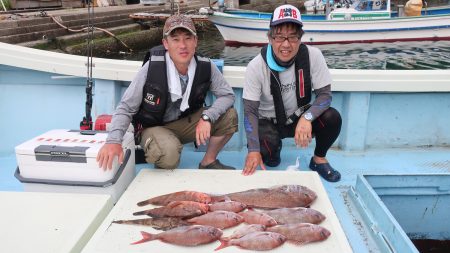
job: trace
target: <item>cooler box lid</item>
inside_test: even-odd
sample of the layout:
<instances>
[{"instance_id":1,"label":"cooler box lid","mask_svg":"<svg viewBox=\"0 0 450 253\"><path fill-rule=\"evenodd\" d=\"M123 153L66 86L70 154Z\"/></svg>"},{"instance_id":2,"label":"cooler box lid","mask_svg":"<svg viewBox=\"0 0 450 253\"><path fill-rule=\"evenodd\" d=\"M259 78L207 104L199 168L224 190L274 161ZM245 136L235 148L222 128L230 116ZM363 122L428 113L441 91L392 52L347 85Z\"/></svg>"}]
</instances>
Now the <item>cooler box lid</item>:
<instances>
[{"instance_id":1,"label":"cooler box lid","mask_svg":"<svg viewBox=\"0 0 450 253\"><path fill-rule=\"evenodd\" d=\"M56 183L55 180L61 184L65 181L71 184L82 185L82 182L96 182L103 186L115 182L114 178L117 178L128 161L124 159L123 166L119 166L117 156L113 161L112 170L104 170L99 168L96 158L100 149L105 143L108 133L103 131L87 131L60 129L56 129L45 133L29 140L15 147L20 179L23 183L27 179L42 183L42 180L48 180L48 183ZM134 152L134 138L132 133L126 131L122 145L124 152L125 158L129 157L131 152Z\"/></svg>"},{"instance_id":2,"label":"cooler box lid","mask_svg":"<svg viewBox=\"0 0 450 253\"><path fill-rule=\"evenodd\" d=\"M40 160L44 161L51 160L58 160L65 159L69 162L85 162L86 158L96 158L98 152L105 142L108 133L101 131L83 131L77 130L55 129L31 139L15 147L16 155L25 155L36 156L36 160Z\"/></svg>"}]
</instances>

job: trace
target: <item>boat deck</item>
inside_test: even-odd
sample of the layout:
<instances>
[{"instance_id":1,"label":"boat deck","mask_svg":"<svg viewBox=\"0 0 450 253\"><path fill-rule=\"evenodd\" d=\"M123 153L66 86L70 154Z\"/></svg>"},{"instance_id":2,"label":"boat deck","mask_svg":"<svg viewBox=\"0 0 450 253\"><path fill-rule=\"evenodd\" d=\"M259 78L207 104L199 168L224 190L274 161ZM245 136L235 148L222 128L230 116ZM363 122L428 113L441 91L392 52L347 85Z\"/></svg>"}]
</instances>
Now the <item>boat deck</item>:
<instances>
[{"instance_id":1,"label":"boat deck","mask_svg":"<svg viewBox=\"0 0 450 253\"><path fill-rule=\"evenodd\" d=\"M328 158L332 165L342 173L342 180L336 183L332 183L322 180L323 185L326 190L340 222L354 252L366 253L382 252L371 238L369 231L360 220L360 215L349 199L348 191L355 183L357 174L441 174L450 172L450 148L431 148L425 147L407 149L403 148L387 149L373 149L357 152L334 150L329 151ZM0 191L23 191L22 185L13 175L17 165L13 154L0 156ZM282 163L277 167L269 170L284 170L289 166L295 164L296 158L300 157L299 171L308 171L307 164L313 152L312 148L303 149L301 150L288 147L282 151ZM203 153L195 151L191 145L185 145L179 168L197 168ZM246 150L239 151L222 151L218 158L223 162L241 169L244 163ZM151 164L137 164L136 173L145 168L153 168ZM264 173L262 170L256 173Z\"/></svg>"}]
</instances>

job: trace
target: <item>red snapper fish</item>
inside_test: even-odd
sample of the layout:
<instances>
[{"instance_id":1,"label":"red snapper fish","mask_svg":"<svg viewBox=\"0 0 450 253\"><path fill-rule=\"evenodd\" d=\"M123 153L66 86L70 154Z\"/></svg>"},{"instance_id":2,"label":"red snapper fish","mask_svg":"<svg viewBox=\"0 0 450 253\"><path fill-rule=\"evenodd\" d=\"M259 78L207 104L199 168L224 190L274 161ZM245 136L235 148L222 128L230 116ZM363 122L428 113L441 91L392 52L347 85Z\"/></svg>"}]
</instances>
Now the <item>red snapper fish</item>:
<instances>
[{"instance_id":1,"label":"red snapper fish","mask_svg":"<svg viewBox=\"0 0 450 253\"><path fill-rule=\"evenodd\" d=\"M262 210L262 212L272 217L276 220L277 224L285 224L306 223L319 224L327 218L320 212L311 208L298 207L294 208L282 208L270 210Z\"/></svg>"},{"instance_id":2,"label":"red snapper fish","mask_svg":"<svg viewBox=\"0 0 450 253\"><path fill-rule=\"evenodd\" d=\"M260 224L268 227L277 225L277 223L275 219L266 214L250 209L248 211L238 213L243 217L244 217L244 221L248 224Z\"/></svg>"},{"instance_id":3,"label":"red snapper fish","mask_svg":"<svg viewBox=\"0 0 450 253\"><path fill-rule=\"evenodd\" d=\"M247 225L240 228L239 228L233 232L233 234L227 237L223 237L220 239L225 240L238 239L248 234L255 232L260 232L265 230L266 228L266 226L259 224L250 224L252 225Z\"/></svg>"},{"instance_id":4,"label":"red snapper fish","mask_svg":"<svg viewBox=\"0 0 450 253\"><path fill-rule=\"evenodd\" d=\"M159 196L137 203L138 206L144 206L150 204L163 206L167 205L171 202L176 201L192 201L207 204L211 202L211 198L208 194L200 192L194 191L178 191L180 192L176 192Z\"/></svg>"},{"instance_id":5,"label":"red snapper fish","mask_svg":"<svg viewBox=\"0 0 450 253\"><path fill-rule=\"evenodd\" d=\"M268 188L253 189L240 192L231 193L220 197L224 199L228 198L234 201L238 201L251 207L265 208L270 209L288 207L305 207L310 205L317 197L316 193L307 187L299 185L284 185ZM217 200L219 197L215 196L213 200Z\"/></svg>"},{"instance_id":6,"label":"red snapper fish","mask_svg":"<svg viewBox=\"0 0 450 253\"><path fill-rule=\"evenodd\" d=\"M175 201L170 203L166 206L150 209L133 213L133 215L146 215L157 218L164 217L175 217L188 218L198 216L207 213L209 209L208 205L197 202L189 201Z\"/></svg>"},{"instance_id":7,"label":"red snapper fish","mask_svg":"<svg viewBox=\"0 0 450 253\"><path fill-rule=\"evenodd\" d=\"M287 240L291 241L296 244L304 244L312 242L321 241L325 240L331 235L330 231L323 227L318 225L307 223L301 223L297 224L280 225L268 228L266 230L284 235L287 239Z\"/></svg>"},{"instance_id":8,"label":"red snapper fish","mask_svg":"<svg viewBox=\"0 0 450 253\"><path fill-rule=\"evenodd\" d=\"M247 234L242 237L238 239L224 240L220 240L221 244L215 251L231 246L237 246L244 249L251 250L256 250L261 251L266 250L270 250L280 246L286 241L286 237L280 234L271 232L252 232L254 233Z\"/></svg>"},{"instance_id":9,"label":"red snapper fish","mask_svg":"<svg viewBox=\"0 0 450 253\"><path fill-rule=\"evenodd\" d=\"M221 211L215 211L196 217L192 218L188 220L187 221L194 224L203 225L207 225L222 229L233 227L237 225L238 225L244 221L244 218L238 214L234 213L235 212Z\"/></svg>"},{"instance_id":10,"label":"red snapper fish","mask_svg":"<svg viewBox=\"0 0 450 253\"><path fill-rule=\"evenodd\" d=\"M143 231L141 233L143 237L141 240L131 243L132 244L138 244L154 240L158 240L162 241L166 243L178 245L183 246L195 246L210 243L217 240L222 236L222 232L220 229L209 226L195 225L187 226L179 227L157 234L153 234Z\"/></svg>"}]
</instances>

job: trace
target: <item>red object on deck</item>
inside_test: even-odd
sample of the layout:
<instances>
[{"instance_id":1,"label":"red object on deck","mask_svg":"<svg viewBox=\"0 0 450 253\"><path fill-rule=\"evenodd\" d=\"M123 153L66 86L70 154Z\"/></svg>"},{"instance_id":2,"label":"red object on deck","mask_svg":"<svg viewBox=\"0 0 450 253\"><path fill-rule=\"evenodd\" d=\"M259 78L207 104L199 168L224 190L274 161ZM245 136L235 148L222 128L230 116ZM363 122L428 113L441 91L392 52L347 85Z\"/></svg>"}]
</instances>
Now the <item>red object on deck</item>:
<instances>
[{"instance_id":1,"label":"red object on deck","mask_svg":"<svg viewBox=\"0 0 450 253\"><path fill-rule=\"evenodd\" d=\"M104 114L105 115L99 115L96 120L95 123L94 130L101 131L106 131L106 125L111 122L112 118L112 115L108 115Z\"/></svg>"}]
</instances>

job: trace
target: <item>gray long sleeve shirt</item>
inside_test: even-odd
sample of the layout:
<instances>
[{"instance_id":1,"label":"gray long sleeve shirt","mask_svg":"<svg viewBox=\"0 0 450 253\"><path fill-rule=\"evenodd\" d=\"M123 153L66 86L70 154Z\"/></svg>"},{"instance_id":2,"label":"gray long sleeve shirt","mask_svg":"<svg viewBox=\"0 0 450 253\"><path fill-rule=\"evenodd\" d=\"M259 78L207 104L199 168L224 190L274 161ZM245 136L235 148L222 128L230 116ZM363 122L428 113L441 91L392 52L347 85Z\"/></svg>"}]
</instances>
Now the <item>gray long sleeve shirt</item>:
<instances>
[{"instance_id":1,"label":"gray long sleeve shirt","mask_svg":"<svg viewBox=\"0 0 450 253\"><path fill-rule=\"evenodd\" d=\"M147 62L139 71L125 92L113 115L109 133L107 138L106 143L114 143L121 144L123 137L131 122L133 116L139 111L143 96L143 88L145 84L147 76L149 62ZM210 90L216 98L213 103L208 109L203 112L210 117L211 121L214 122L234 104L235 96L231 87L226 81L215 64L211 61L211 83ZM163 118L167 118L165 114Z\"/></svg>"}]
</instances>

